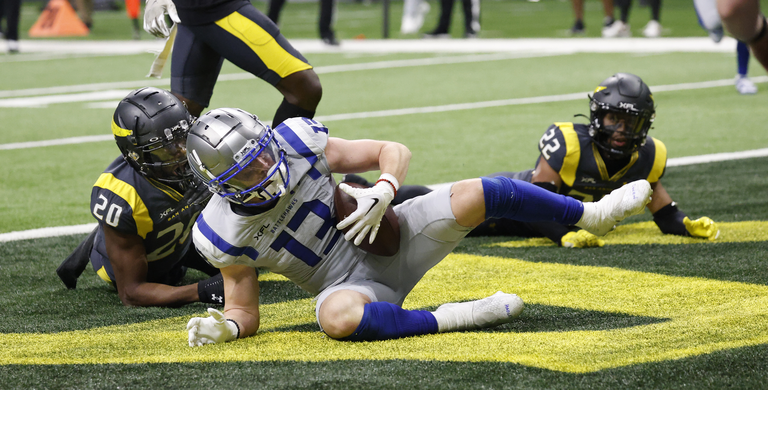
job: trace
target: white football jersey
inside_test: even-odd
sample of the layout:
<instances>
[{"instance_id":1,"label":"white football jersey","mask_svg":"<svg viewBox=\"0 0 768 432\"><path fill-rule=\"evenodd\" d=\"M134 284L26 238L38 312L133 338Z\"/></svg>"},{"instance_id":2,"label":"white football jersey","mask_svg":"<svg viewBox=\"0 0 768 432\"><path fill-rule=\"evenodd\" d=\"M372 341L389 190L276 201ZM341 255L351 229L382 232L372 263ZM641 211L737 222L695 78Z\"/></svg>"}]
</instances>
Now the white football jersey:
<instances>
[{"instance_id":1,"label":"white football jersey","mask_svg":"<svg viewBox=\"0 0 768 432\"><path fill-rule=\"evenodd\" d=\"M196 222L193 232L194 243L199 252L214 266L220 268L232 265L241 265L259 268L283 275L311 294L316 295L323 289L344 279L366 253L345 240L341 232L337 230L333 197L335 184L325 154L329 130L319 122L304 118L292 118L275 128L275 137L286 152L290 178L288 190L272 209L255 215L245 216L235 213L230 202L215 194Z\"/></svg>"}]
</instances>

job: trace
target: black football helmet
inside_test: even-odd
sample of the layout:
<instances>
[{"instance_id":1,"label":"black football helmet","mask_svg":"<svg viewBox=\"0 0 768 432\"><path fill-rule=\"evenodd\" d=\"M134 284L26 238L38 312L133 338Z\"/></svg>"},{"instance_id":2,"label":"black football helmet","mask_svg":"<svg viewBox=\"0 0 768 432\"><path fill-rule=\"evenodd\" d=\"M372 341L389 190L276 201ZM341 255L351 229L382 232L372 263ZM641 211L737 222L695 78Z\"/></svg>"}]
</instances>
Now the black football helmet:
<instances>
[{"instance_id":1,"label":"black football helmet","mask_svg":"<svg viewBox=\"0 0 768 432\"><path fill-rule=\"evenodd\" d=\"M186 138L191 124L194 119L180 100L169 92L158 88L146 87L132 92L120 101L113 115L112 130L117 145L127 162L144 176L159 181L182 191L188 186L192 178L186 155Z\"/></svg>"},{"instance_id":2,"label":"black football helmet","mask_svg":"<svg viewBox=\"0 0 768 432\"><path fill-rule=\"evenodd\" d=\"M655 107L653 97L649 88L638 76L627 73L618 73L601 82L590 98L590 125L589 132L595 144L601 149L606 157L613 159L622 159L628 157L641 146L645 144L647 134L655 118ZM619 146L614 144L616 131L624 144ZM617 131L620 122L624 125L623 131ZM607 114L613 114L609 117L611 121L606 122Z\"/></svg>"}]
</instances>

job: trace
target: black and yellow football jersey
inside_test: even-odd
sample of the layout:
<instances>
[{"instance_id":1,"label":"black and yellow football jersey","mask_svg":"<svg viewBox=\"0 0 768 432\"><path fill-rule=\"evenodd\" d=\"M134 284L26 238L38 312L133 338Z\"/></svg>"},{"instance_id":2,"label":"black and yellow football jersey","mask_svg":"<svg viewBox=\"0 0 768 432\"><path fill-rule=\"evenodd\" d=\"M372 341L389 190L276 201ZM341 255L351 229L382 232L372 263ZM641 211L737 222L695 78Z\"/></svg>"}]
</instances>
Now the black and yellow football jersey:
<instances>
[{"instance_id":1,"label":"black and yellow football jersey","mask_svg":"<svg viewBox=\"0 0 768 432\"><path fill-rule=\"evenodd\" d=\"M549 127L539 142L540 155L561 177L563 183L558 193L571 196L585 202L597 201L606 194L632 181L644 179L653 184L663 176L666 167L667 151L664 143L649 136L646 141L626 162L622 160L620 166L612 166L612 161L605 161L589 136L589 124L556 123Z\"/></svg>"},{"instance_id":2,"label":"black and yellow football jersey","mask_svg":"<svg viewBox=\"0 0 768 432\"><path fill-rule=\"evenodd\" d=\"M160 182L143 176L134 169L120 156L112 162L100 176L92 188L91 201L91 212L100 224L91 255L91 262L98 275L107 282L113 283L115 276L109 261L104 240L103 226L107 225L121 233L140 236L143 240L148 263L147 281L152 282L173 284L184 275L179 263L191 247L190 231L197 217L202 209L201 205L186 205L181 201L185 198L179 192Z\"/></svg>"}]
</instances>

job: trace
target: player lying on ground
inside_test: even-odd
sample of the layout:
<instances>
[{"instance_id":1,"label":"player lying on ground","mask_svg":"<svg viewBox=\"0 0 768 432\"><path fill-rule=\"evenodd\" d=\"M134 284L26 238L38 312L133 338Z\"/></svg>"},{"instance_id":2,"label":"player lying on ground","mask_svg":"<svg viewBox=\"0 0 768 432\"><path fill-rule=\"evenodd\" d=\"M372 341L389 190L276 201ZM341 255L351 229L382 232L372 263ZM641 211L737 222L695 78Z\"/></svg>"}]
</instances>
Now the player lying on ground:
<instances>
[{"instance_id":1,"label":"player lying on ground","mask_svg":"<svg viewBox=\"0 0 768 432\"><path fill-rule=\"evenodd\" d=\"M556 123L548 128L538 144L540 154L535 169L518 172L501 172L490 175L523 180L550 191L570 196L586 202L594 201L630 182L642 179L648 180L653 188L652 200L647 206L661 232L668 234L714 239L719 235L717 224L706 216L692 221L684 212L679 210L661 183L667 160L667 150L662 142L647 135L655 116L655 108L652 94L648 86L637 76L625 73L618 73L601 82L590 99L590 124ZM604 241L578 226L550 221L522 221L510 218L489 218L472 231L468 236L496 236L547 237L561 246L582 248L604 246ZM394 206L408 199L431 192L427 187L414 185L404 185L393 202ZM369 185L365 179L356 175L347 175L345 181Z\"/></svg>"},{"instance_id":2,"label":"player lying on ground","mask_svg":"<svg viewBox=\"0 0 768 432\"><path fill-rule=\"evenodd\" d=\"M116 143L122 155L115 159L100 176L92 189L91 210L99 225L58 268L57 273L68 288L75 288L77 279L90 261L99 276L106 282L116 287L121 301L127 306L175 306L198 301L223 305L223 285L219 271L205 262L192 247L190 231L196 218L211 193L195 181L188 167L185 149L186 136L193 119L180 100L167 91L149 87L133 91L119 103L113 115L112 128ZM190 285L178 286L189 267L200 270L212 277Z\"/></svg>"},{"instance_id":3,"label":"player lying on ground","mask_svg":"<svg viewBox=\"0 0 768 432\"><path fill-rule=\"evenodd\" d=\"M216 109L199 118L190 129L186 147L192 170L215 192L193 228L193 240L200 253L222 272L225 294L224 313L210 308L211 317L191 319L187 325L189 346L229 341L255 334L260 326L258 267L285 276L316 298L316 316L321 329L332 338L346 341L381 340L433 333L490 327L511 321L521 313L524 304L518 296L501 292L477 301L443 305L434 312L402 309L403 300L427 271L447 256L470 230L490 217L502 217L525 221L550 220L581 227L597 235L605 235L620 220L643 211L652 191L647 181L641 180L620 188L597 203L585 203L520 181L501 177L463 180L395 207L400 232L398 253L388 257L366 252L356 245L374 241L383 215L406 176L411 152L401 143L373 140L348 140L328 136L327 127L307 118L291 118L272 131L254 116L238 109ZM380 179L371 189L342 188L357 200L358 209L336 225L333 173L351 173L380 170ZM351 225L342 239L342 230Z\"/></svg>"}]
</instances>

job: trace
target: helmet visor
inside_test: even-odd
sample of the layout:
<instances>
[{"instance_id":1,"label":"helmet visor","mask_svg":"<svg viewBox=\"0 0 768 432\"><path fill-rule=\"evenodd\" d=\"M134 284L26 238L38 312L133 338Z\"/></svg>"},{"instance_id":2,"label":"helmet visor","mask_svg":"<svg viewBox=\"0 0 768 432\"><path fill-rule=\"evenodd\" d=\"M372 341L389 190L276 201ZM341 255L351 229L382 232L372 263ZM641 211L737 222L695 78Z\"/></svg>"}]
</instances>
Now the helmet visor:
<instances>
[{"instance_id":1,"label":"helmet visor","mask_svg":"<svg viewBox=\"0 0 768 432\"><path fill-rule=\"evenodd\" d=\"M160 140L152 142L145 146L144 151L146 164L148 167L158 179L177 180L184 178L188 175L186 167L188 163L186 155L186 134L172 134L169 129L165 129L170 134L170 139Z\"/></svg>"},{"instance_id":2,"label":"helmet visor","mask_svg":"<svg viewBox=\"0 0 768 432\"><path fill-rule=\"evenodd\" d=\"M235 155L236 163L229 169L211 181L218 185L221 191L216 193L239 204L252 206L265 204L272 201L283 194L289 182L289 178L285 153L272 138L272 132L261 138L259 142L252 142L244 147L244 152Z\"/></svg>"},{"instance_id":3,"label":"helmet visor","mask_svg":"<svg viewBox=\"0 0 768 432\"><path fill-rule=\"evenodd\" d=\"M618 150L630 150L639 145L645 137L651 122L652 116L644 115L640 112L631 112L607 110L602 119L602 131L609 146Z\"/></svg>"}]
</instances>

